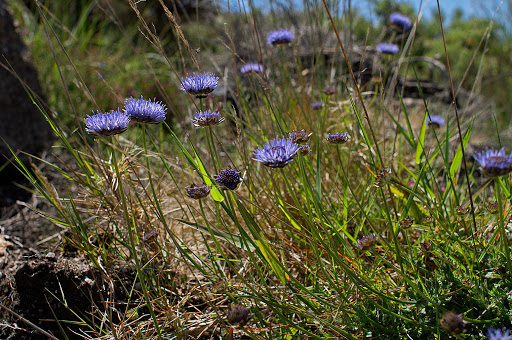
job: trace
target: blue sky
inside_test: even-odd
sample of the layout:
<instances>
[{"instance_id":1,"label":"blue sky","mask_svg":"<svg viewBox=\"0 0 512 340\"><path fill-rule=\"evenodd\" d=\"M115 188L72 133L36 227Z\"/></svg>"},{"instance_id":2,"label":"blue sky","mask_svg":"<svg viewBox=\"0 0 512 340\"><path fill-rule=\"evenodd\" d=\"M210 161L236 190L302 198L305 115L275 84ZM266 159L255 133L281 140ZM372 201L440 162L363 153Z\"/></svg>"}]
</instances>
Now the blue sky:
<instances>
[{"instance_id":1,"label":"blue sky","mask_svg":"<svg viewBox=\"0 0 512 340\"><path fill-rule=\"evenodd\" d=\"M446 20L450 19L455 9L460 8L464 11L465 17L476 16L490 18L495 10L501 2L501 0L439 0L440 6L443 12L447 16ZM417 11L422 3L425 8L424 14L427 19L431 17L432 10L437 9L437 0L397 0L396 3L410 3ZM360 12L367 16L371 17L371 10L368 0L351 0L352 6L359 8ZM270 0L253 0L258 7L264 8L269 6ZM499 11L502 17L505 13L505 9L507 0L503 0L504 3ZM302 0L293 0L297 5L299 9L302 5ZM348 0L339 0L341 2Z\"/></svg>"}]
</instances>

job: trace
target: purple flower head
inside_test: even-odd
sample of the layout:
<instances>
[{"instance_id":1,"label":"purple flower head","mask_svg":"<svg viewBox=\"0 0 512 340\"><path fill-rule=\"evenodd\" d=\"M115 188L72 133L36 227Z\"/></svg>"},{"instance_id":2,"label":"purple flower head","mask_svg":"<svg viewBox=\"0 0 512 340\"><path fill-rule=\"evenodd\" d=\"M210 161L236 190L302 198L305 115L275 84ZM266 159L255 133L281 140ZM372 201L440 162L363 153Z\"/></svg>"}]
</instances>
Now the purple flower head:
<instances>
[{"instance_id":1,"label":"purple flower head","mask_svg":"<svg viewBox=\"0 0 512 340\"><path fill-rule=\"evenodd\" d=\"M220 116L220 113L209 110L205 110L207 111L199 111L195 113L193 121L194 126L199 127L204 127L217 125L221 123L225 120L224 118Z\"/></svg>"},{"instance_id":2,"label":"purple flower head","mask_svg":"<svg viewBox=\"0 0 512 340\"><path fill-rule=\"evenodd\" d=\"M130 121L130 117L124 113L117 111L113 111L105 113L97 112L97 113L84 119L86 124L85 131L90 134L98 136L108 136L122 133L127 129Z\"/></svg>"},{"instance_id":3,"label":"purple flower head","mask_svg":"<svg viewBox=\"0 0 512 340\"><path fill-rule=\"evenodd\" d=\"M311 104L311 108L315 110L320 109L323 107L323 102L321 101L316 101L318 102L314 102Z\"/></svg>"},{"instance_id":4,"label":"purple flower head","mask_svg":"<svg viewBox=\"0 0 512 340\"><path fill-rule=\"evenodd\" d=\"M366 235L359 239L358 240L356 245L354 246L360 250L366 250L374 246L377 240L377 238L375 235L371 234L367 235Z\"/></svg>"},{"instance_id":5,"label":"purple flower head","mask_svg":"<svg viewBox=\"0 0 512 340\"><path fill-rule=\"evenodd\" d=\"M241 177L241 173L235 170L230 168L225 168L227 169L220 170L219 174L214 176L214 179L221 189L236 190L242 182L243 178Z\"/></svg>"},{"instance_id":6,"label":"purple flower head","mask_svg":"<svg viewBox=\"0 0 512 340\"><path fill-rule=\"evenodd\" d=\"M398 28L403 31L408 31L412 26L411 19L406 16L402 14L398 13L395 12L390 15L390 21L392 25Z\"/></svg>"},{"instance_id":7,"label":"purple flower head","mask_svg":"<svg viewBox=\"0 0 512 340\"><path fill-rule=\"evenodd\" d=\"M250 312L249 314L249 309L246 308L240 304L238 304L230 309L227 314L226 317L227 317L227 321L231 324L244 324L253 316Z\"/></svg>"},{"instance_id":8,"label":"purple flower head","mask_svg":"<svg viewBox=\"0 0 512 340\"><path fill-rule=\"evenodd\" d=\"M498 150L486 148L486 150L481 152L474 155L474 159L479 163L482 170L483 174L490 177L494 177L504 175L508 173L512 170L512 155L506 156L504 148Z\"/></svg>"},{"instance_id":9,"label":"purple flower head","mask_svg":"<svg viewBox=\"0 0 512 340\"><path fill-rule=\"evenodd\" d=\"M346 143L349 139L350 138L347 132L344 133L337 133L333 134L329 133L327 139L328 142L332 144L342 144Z\"/></svg>"},{"instance_id":10,"label":"purple flower head","mask_svg":"<svg viewBox=\"0 0 512 340\"><path fill-rule=\"evenodd\" d=\"M196 96L198 98L204 98L217 87L219 78L212 74L205 73L196 75L194 72L193 74L181 79L182 83L181 90L189 93Z\"/></svg>"},{"instance_id":11,"label":"purple flower head","mask_svg":"<svg viewBox=\"0 0 512 340\"><path fill-rule=\"evenodd\" d=\"M253 160L255 160L263 163L263 164L272 168L282 168L292 161L296 155L299 150L299 145L295 143L290 139L282 138L276 138L264 144L262 148L256 149L253 154L254 156Z\"/></svg>"},{"instance_id":12,"label":"purple flower head","mask_svg":"<svg viewBox=\"0 0 512 340\"><path fill-rule=\"evenodd\" d=\"M312 150L310 146L307 143L303 145L299 145L301 146L299 147L301 155L304 156L308 155Z\"/></svg>"},{"instance_id":13,"label":"purple flower head","mask_svg":"<svg viewBox=\"0 0 512 340\"><path fill-rule=\"evenodd\" d=\"M304 129L302 130L298 130L292 131L288 133L288 138L292 140L293 143L302 144L302 143L306 143L309 139L311 137L312 133L310 133L308 134Z\"/></svg>"},{"instance_id":14,"label":"purple flower head","mask_svg":"<svg viewBox=\"0 0 512 340\"><path fill-rule=\"evenodd\" d=\"M291 31L286 29L283 29L279 30L271 31L267 36L267 41L269 45L277 46L280 45L285 45L291 43L294 37L294 32Z\"/></svg>"},{"instance_id":15,"label":"purple flower head","mask_svg":"<svg viewBox=\"0 0 512 340\"><path fill-rule=\"evenodd\" d=\"M399 50L399 46L395 44L384 43L380 43L379 45L378 43L376 50L380 53L393 55L397 53Z\"/></svg>"},{"instance_id":16,"label":"purple flower head","mask_svg":"<svg viewBox=\"0 0 512 340\"><path fill-rule=\"evenodd\" d=\"M203 184L195 185L197 184L192 184L191 186L186 188L186 195L191 198L196 199L200 199L205 197L209 194L211 190L211 186L209 185Z\"/></svg>"},{"instance_id":17,"label":"purple flower head","mask_svg":"<svg viewBox=\"0 0 512 340\"><path fill-rule=\"evenodd\" d=\"M445 123L445 119L442 117L438 115L431 115L427 117L427 125L432 126L438 128L444 125Z\"/></svg>"},{"instance_id":18,"label":"purple flower head","mask_svg":"<svg viewBox=\"0 0 512 340\"><path fill-rule=\"evenodd\" d=\"M243 65L240 70L241 73L244 74L252 74L261 73L265 70L264 69L263 65L255 63L249 63L244 65Z\"/></svg>"},{"instance_id":19,"label":"purple flower head","mask_svg":"<svg viewBox=\"0 0 512 340\"><path fill-rule=\"evenodd\" d=\"M322 92L329 96L335 94L336 92L336 88L332 86L327 86L323 88Z\"/></svg>"},{"instance_id":20,"label":"purple flower head","mask_svg":"<svg viewBox=\"0 0 512 340\"><path fill-rule=\"evenodd\" d=\"M512 340L512 336L510 333L510 331L503 327L502 329L495 329L491 328L487 330L486 336L487 336L489 340Z\"/></svg>"},{"instance_id":21,"label":"purple flower head","mask_svg":"<svg viewBox=\"0 0 512 340\"><path fill-rule=\"evenodd\" d=\"M142 96L140 100L130 98L125 101L125 107L123 111L127 115L134 121L142 123L155 124L159 123L165 120L166 116L166 109L165 105L160 102L148 100L144 100Z\"/></svg>"}]
</instances>

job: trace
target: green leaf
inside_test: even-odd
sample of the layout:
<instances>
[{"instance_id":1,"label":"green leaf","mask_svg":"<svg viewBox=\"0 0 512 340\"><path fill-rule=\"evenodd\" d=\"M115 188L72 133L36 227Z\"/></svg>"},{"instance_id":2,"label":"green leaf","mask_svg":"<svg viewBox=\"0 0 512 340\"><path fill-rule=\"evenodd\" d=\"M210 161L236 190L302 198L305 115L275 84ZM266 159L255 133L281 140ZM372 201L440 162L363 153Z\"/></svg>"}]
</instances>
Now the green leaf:
<instances>
[{"instance_id":1,"label":"green leaf","mask_svg":"<svg viewBox=\"0 0 512 340\"><path fill-rule=\"evenodd\" d=\"M423 153L424 149L425 136L427 121L428 112L426 112L425 115L421 128L420 134L418 138L418 141L416 147L416 156L415 161L418 165L421 161L421 157Z\"/></svg>"},{"instance_id":2,"label":"green leaf","mask_svg":"<svg viewBox=\"0 0 512 340\"><path fill-rule=\"evenodd\" d=\"M201 175L206 185L212 185L212 181L211 180L202 162L194 149L194 153L196 160L197 165L201 173ZM217 187L213 186L212 187L212 189L210 193L213 199L218 202L222 202L224 199L223 195L222 195Z\"/></svg>"}]
</instances>

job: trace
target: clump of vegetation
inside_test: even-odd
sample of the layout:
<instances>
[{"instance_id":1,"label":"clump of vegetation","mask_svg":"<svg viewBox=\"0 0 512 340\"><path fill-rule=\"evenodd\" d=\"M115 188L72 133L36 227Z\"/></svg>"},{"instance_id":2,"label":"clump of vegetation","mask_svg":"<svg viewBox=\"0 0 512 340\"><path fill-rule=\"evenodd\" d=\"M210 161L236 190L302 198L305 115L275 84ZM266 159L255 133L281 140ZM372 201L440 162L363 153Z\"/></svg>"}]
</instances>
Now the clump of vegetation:
<instances>
[{"instance_id":1,"label":"clump of vegetation","mask_svg":"<svg viewBox=\"0 0 512 340\"><path fill-rule=\"evenodd\" d=\"M189 27L206 27L198 20L178 16L162 2L154 9L129 0L136 22L126 28L114 19L110 25L88 26L86 19L63 26L42 6L32 24L45 30L32 30L34 57L40 65L53 112L44 112L71 164L48 164L69 180L69 188L53 188L41 174L17 163L40 195L53 204L60 214L49 217L65 230L65 252L70 246L86 256L108 287L119 287L124 272L132 273L130 284L122 286L130 300L106 302L91 313L76 312L87 337L161 339L174 337L291 339L296 338L467 338L492 337L510 327L511 278L510 237L512 156L493 148L476 154L476 163L468 153L475 116L459 114L457 105L440 104L421 90L425 71L409 60L428 45L427 33L439 36L440 49L451 58L458 40L451 41L451 25L443 31L429 26L428 31L409 14L392 27L387 15L379 28L357 17L335 16L334 5L308 7L299 15L306 18L307 26L288 24L286 30L271 24L286 16L281 12L262 14L253 8L219 9L220 15L208 23L212 28L194 37ZM449 69L445 56L438 58L452 78L468 70L474 83L482 81L482 72L472 73L472 61ZM418 84L420 99L405 101L398 79L407 76ZM163 13L169 21L167 37L154 30L147 16L151 10ZM360 66L370 59L373 70L369 82L363 82L363 67L353 69L356 54ZM492 25L487 23L480 39L491 44ZM382 29L383 35L359 34L363 22L365 33ZM377 54L377 43L394 44L387 46ZM325 35L322 42L313 39L318 32ZM43 53L51 45L56 57ZM452 99L458 88L448 87ZM436 113L431 107L442 107L445 111Z\"/></svg>"}]
</instances>

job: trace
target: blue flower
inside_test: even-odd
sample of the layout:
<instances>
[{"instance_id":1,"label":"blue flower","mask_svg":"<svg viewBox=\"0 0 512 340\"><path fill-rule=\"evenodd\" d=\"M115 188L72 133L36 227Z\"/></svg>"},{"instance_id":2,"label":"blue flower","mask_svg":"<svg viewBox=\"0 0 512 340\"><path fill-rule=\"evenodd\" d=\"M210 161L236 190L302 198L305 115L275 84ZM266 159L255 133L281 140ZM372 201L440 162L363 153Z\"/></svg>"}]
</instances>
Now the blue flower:
<instances>
[{"instance_id":1,"label":"blue flower","mask_svg":"<svg viewBox=\"0 0 512 340\"><path fill-rule=\"evenodd\" d=\"M92 134L98 136L108 136L112 135L119 134L125 131L128 127L130 120L129 116L124 113L117 111L113 111L105 113L98 112L98 113L91 116L87 115L87 118L84 119L86 125L85 130L87 133Z\"/></svg>"},{"instance_id":2,"label":"blue flower","mask_svg":"<svg viewBox=\"0 0 512 340\"><path fill-rule=\"evenodd\" d=\"M336 88L332 86L327 86L323 88L322 91L324 93L327 95L332 95L336 93Z\"/></svg>"},{"instance_id":3,"label":"blue flower","mask_svg":"<svg viewBox=\"0 0 512 340\"><path fill-rule=\"evenodd\" d=\"M302 145L299 146L301 147L299 147L301 155L304 156L308 155L312 151L310 146L309 146L307 142L306 144Z\"/></svg>"},{"instance_id":4,"label":"blue flower","mask_svg":"<svg viewBox=\"0 0 512 340\"><path fill-rule=\"evenodd\" d=\"M435 127L440 127L444 125L445 123L445 119L442 117L438 115L431 115L427 117L427 125L431 125Z\"/></svg>"},{"instance_id":5,"label":"blue flower","mask_svg":"<svg viewBox=\"0 0 512 340\"><path fill-rule=\"evenodd\" d=\"M221 189L236 190L242 182L243 178L241 177L241 173L235 170L230 168L225 168L227 169L220 170L219 174L214 176L214 179Z\"/></svg>"},{"instance_id":6,"label":"blue flower","mask_svg":"<svg viewBox=\"0 0 512 340\"><path fill-rule=\"evenodd\" d=\"M166 116L166 109L165 105L160 102L148 100L144 100L142 96L140 100L130 98L125 101L125 105L124 112L126 114L134 121L142 123L156 124L161 122L165 120Z\"/></svg>"},{"instance_id":7,"label":"blue flower","mask_svg":"<svg viewBox=\"0 0 512 340\"><path fill-rule=\"evenodd\" d=\"M399 46L394 44L385 43L381 43L379 44L378 44L376 49L379 53L395 55L399 50Z\"/></svg>"},{"instance_id":8,"label":"blue flower","mask_svg":"<svg viewBox=\"0 0 512 340\"><path fill-rule=\"evenodd\" d=\"M344 133L337 133L333 134L329 133L327 139L328 142L334 144L342 144L346 143L349 139L350 138L347 132Z\"/></svg>"},{"instance_id":9,"label":"blue flower","mask_svg":"<svg viewBox=\"0 0 512 340\"><path fill-rule=\"evenodd\" d=\"M390 15L390 20L391 24L400 29L403 31L408 31L412 26L411 20L406 16L402 14L398 13L395 12Z\"/></svg>"},{"instance_id":10,"label":"blue flower","mask_svg":"<svg viewBox=\"0 0 512 340\"><path fill-rule=\"evenodd\" d=\"M244 74L252 74L261 73L264 71L264 67L262 65L255 63L249 63L244 65L243 65L240 70L241 73Z\"/></svg>"},{"instance_id":11,"label":"blue flower","mask_svg":"<svg viewBox=\"0 0 512 340\"><path fill-rule=\"evenodd\" d=\"M267 36L267 41L269 45L277 46L278 45L284 45L288 44L292 41L294 37L294 33L292 31L285 29L280 29L282 30L277 30L270 32Z\"/></svg>"},{"instance_id":12,"label":"blue flower","mask_svg":"<svg viewBox=\"0 0 512 340\"><path fill-rule=\"evenodd\" d=\"M193 121L194 126L198 127L202 127L213 126L219 124L225 120L224 118L220 116L220 113L211 111L212 110L207 110L205 111L199 111L195 113Z\"/></svg>"},{"instance_id":13,"label":"blue flower","mask_svg":"<svg viewBox=\"0 0 512 340\"><path fill-rule=\"evenodd\" d=\"M244 324L253 316L250 312L249 314L249 309L246 308L240 304L238 304L230 309L227 314L226 317L227 317L227 321L231 324Z\"/></svg>"},{"instance_id":14,"label":"blue flower","mask_svg":"<svg viewBox=\"0 0 512 340\"><path fill-rule=\"evenodd\" d=\"M281 168L285 166L293 160L300 148L298 144L294 143L291 139L281 138L276 138L264 144L262 148L256 149L253 154L254 156L253 160L255 160L263 163L263 164L272 168Z\"/></svg>"},{"instance_id":15,"label":"blue flower","mask_svg":"<svg viewBox=\"0 0 512 340\"><path fill-rule=\"evenodd\" d=\"M196 199L200 199L205 197L209 194L211 190L211 186L209 185L203 184L195 185L197 184L192 184L191 186L186 188L186 195L191 198Z\"/></svg>"},{"instance_id":16,"label":"blue flower","mask_svg":"<svg viewBox=\"0 0 512 340\"><path fill-rule=\"evenodd\" d=\"M506 156L504 148L499 150L490 149L486 148L486 150L481 152L474 155L474 159L479 163L482 170L483 174L490 177L494 177L504 175L508 173L512 170L512 155Z\"/></svg>"},{"instance_id":17,"label":"blue flower","mask_svg":"<svg viewBox=\"0 0 512 340\"><path fill-rule=\"evenodd\" d=\"M359 239L358 240L356 245L354 246L360 250L366 250L374 246L377 240L376 236L372 234L368 234L370 235L366 235Z\"/></svg>"},{"instance_id":18,"label":"blue flower","mask_svg":"<svg viewBox=\"0 0 512 340\"><path fill-rule=\"evenodd\" d=\"M489 340L512 340L512 336L510 333L510 331L505 328L499 329L497 329L489 328L486 334Z\"/></svg>"},{"instance_id":19,"label":"blue flower","mask_svg":"<svg viewBox=\"0 0 512 340\"><path fill-rule=\"evenodd\" d=\"M219 78L212 74L205 73L196 75L194 72L193 74L181 79L182 83L181 90L189 93L196 96L198 98L204 98L210 93L217 87Z\"/></svg>"},{"instance_id":20,"label":"blue flower","mask_svg":"<svg viewBox=\"0 0 512 340\"><path fill-rule=\"evenodd\" d=\"M316 101L318 102L314 102L311 104L311 108L315 110L318 109L322 108L323 106L323 102L321 101Z\"/></svg>"},{"instance_id":21,"label":"blue flower","mask_svg":"<svg viewBox=\"0 0 512 340\"><path fill-rule=\"evenodd\" d=\"M312 134L313 133L307 133L304 129L302 130L298 130L292 131L288 133L288 138L294 143L300 144L305 143L308 141Z\"/></svg>"}]
</instances>

